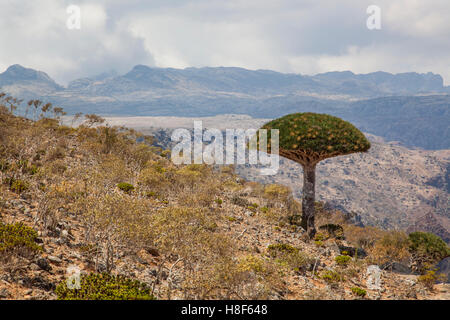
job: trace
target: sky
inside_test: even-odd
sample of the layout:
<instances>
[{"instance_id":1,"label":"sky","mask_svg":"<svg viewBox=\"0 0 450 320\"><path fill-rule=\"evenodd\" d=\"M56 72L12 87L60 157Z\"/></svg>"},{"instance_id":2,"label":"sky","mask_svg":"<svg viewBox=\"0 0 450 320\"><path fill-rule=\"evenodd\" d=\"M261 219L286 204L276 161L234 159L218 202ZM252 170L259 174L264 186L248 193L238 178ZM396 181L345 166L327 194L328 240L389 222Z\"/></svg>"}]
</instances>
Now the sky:
<instances>
[{"instance_id":1,"label":"sky","mask_svg":"<svg viewBox=\"0 0 450 320\"><path fill-rule=\"evenodd\" d=\"M123 74L139 63L150 66L179 68L213 66L231 66L252 69L267 69L289 73L311 74L348 70L358 73L384 71L393 73L406 72L431 72L441 74L446 85L450 85L450 0L268 0L91 0L0 0L0 73L13 64L18 64L45 72L59 83L66 84L71 80L114 70ZM380 8L381 29L369 29L366 22L373 12L367 13L367 8L373 4ZM66 22L71 17L66 8L73 4L80 8L80 29L69 29Z\"/></svg>"}]
</instances>

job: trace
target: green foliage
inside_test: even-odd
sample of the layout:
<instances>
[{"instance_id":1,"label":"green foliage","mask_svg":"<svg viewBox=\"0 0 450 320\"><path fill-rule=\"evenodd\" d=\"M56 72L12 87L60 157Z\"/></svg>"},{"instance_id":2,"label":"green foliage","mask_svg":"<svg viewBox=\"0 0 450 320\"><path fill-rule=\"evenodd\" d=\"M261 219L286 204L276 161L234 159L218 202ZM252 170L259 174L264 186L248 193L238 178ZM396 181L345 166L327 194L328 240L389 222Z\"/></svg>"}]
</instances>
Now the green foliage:
<instances>
[{"instance_id":1,"label":"green foliage","mask_svg":"<svg viewBox=\"0 0 450 320\"><path fill-rule=\"evenodd\" d=\"M324 246L324 242L321 240L315 240L314 242L317 247L321 247Z\"/></svg>"},{"instance_id":2,"label":"green foliage","mask_svg":"<svg viewBox=\"0 0 450 320\"><path fill-rule=\"evenodd\" d=\"M19 179L11 178L5 179L5 181L8 185L9 183L10 190L19 194L25 191L29 188L29 183L23 180Z\"/></svg>"},{"instance_id":3,"label":"green foliage","mask_svg":"<svg viewBox=\"0 0 450 320\"><path fill-rule=\"evenodd\" d=\"M10 165L6 160L2 159L0 161L0 170L1 172L5 172L9 169Z\"/></svg>"},{"instance_id":4,"label":"green foliage","mask_svg":"<svg viewBox=\"0 0 450 320\"><path fill-rule=\"evenodd\" d=\"M424 256L436 262L450 256L450 249L446 243L439 237L431 233L423 232L414 232L409 235L409 248L411 252Z\"/></svg>"},{"instance_id":5,"label":"green foliage","mask_svg":"<svg viewBox=\"0 0 450 320\"><path fill-rule=\"evenodd\" d=\"M327 232L329 236L329 237L333 237L337 239L344 239L344 230L342 226L338 224L329 223L324 225L319 226L319 230L322 230Z\"/></svg>"},{"instance_id":6,"label":"green foliage","mask_svg":"<svg viewBox=\"0 0 450 320\"><path fill-rule=\"evenodd\" d=\"M122 182L117 185L118 188L127 193L129 193L134 190L134 186L133 185L128 183Z\"/></svg>"},{"instance_id":7,"label":"green foliage","mask_svg":"<svg viewBox=\"0 0 450 320\"><path fill-rule=\"evenodd\" d=\"M260 257L253 255L247 255L240 259L239 263L238 264L238 270L242 272L243 271L251 271L257 273L264 273L266 270L266 268L264 260Z\"/></svg>"},{"instance_id":8,"label":"green foliage","mask_svg":"<svg viewBox=\"0 0 450 320\"><path fill-rule=\"evenodd\" d=\"M284 200L291 194L291 190L287 187L282 185L274 184L269 184L264 187L264 195L270 199L277 200Z\"/></svg>"},{"instance_id":9,"label":"green foliage","mask_svg":"<svg viewBox=\"0 0 450 320\"><path fill-rule=\"evenodd\" d=\"M367 151L370 147L370 143L362 133L354 126L350 123L339 118L325 114L309 113L295 113L277 119L265 124L262 129L268 129L268 141L270 141L270 129L279 129L279 146L281 149L299 151L309 154L321 154L323 158L333 156Z\"/></svg>"},{"instance_id":10,"label":"green foliage","mask_svg":"<svg viewBox=\"0 0 450 320\"><path fill-rule=\"evenodd\" d=\"M347 255L340 255L336 257L335 260L337 264L343 266L347 266L351 259L351 257Z\"/></svg>"},{"instance_id":11,"label":"green foliage","mask_svg":"<svg viewBox=\"0 0 450 320\"><path fill-rule=\"evenodd\" d=\"M351 289L352 293L353 293L358 296L363 297L365 297L367 293L366 290L363 289L358 287L352 287Z\"/></svg>"},{"instance_id":12,"label":"green foliage","mask_svg":"<svg viewBox=\"0 0 450 320\"><path fill-rule=\"evenodd\" d=\"M343 280L342 276L337 272L333 270L326 270L321 273L320 278L330 283L333 283L338 282Z\"/></svg>"},{"instance_id":13,"label":"green foliage","mask_svg":"<svg viewBox=\"0 0 450 320\"><path fill-rule=\"evenodd\" d=\"M318 241L322 241L326 240L326 236L323 233L319 232L315 235L314 240Z\"/></svg>"},{"instance_id":14,"label":"green foliage","mask_svg":"<svg viewBox=\"0 0 450 320\"><path fill-rule=\"evenodd\" d=\"M295 253L299 251L298 248L296 248L288 244L282 243L278 243L276 244L272 244L268 246L268 250L270 255L272 256L276 256L279 252L289 253L287 254Z\"/></svg>"},{"instance_id":15,"label":"green foliage","mask_svg":"<svg viewBox=\"0 0 450 320\"><path fill-rule=\"evenodd\" d=\"M80 281L80 289L71 289L67 287L66 281L64 281L57 286L55 293L57 294L58 300L154 300L155 298L151 293L150 288L144 283L121 276L111 275L106 273L100 274L93 273L88 275L82 275Z\"/></svg>"},{"instance_id":16,"label":"green foliage","mask_svg":"<svg viewBox=\"0 0 450 320\"><path fill-rule=\"evenodd\" d=\"M310 259L303 253L299 249L288 244L282 243L278 243L276 244L272 244L268 246L268 252L271 257L276 259L280 264L287 266L297 271L304 270L310 261Z\"/></svg>"},{"instance_id":17,"label":"green foliage","mask_svg":"<svg viewBox=\"0 0 450 320\"><path fill-rule=\"evenodd\" d=\"M163 150L160 155L163 157L168 158L170 158L171 152L170 150Z\"/></svg>"},{"instance_id":18,"label":"green foliage","mask_svg":"<svg viewBox=\"0 0 450 320\"><path fill-rule=\"evenodd\" d=\"M428 268L423 275L422 275L418 277L418 281L424 285L426 287L431 290L433 289L435 283L440 281L445 282L446 278L447 278L445 274L441 274L437 272L439 270L436 268Z\"/></svg>"},{"instance_id":19,"label":"green foliage","mask_svg":"<svg viewBox=\"0 0 450 320\"><path fill-rule=\"evenodd\" d=\"M13 224L4 224L0 222L0 253L8 253L18 251L25 253L35 253L43 250L36 242L38 236L36 231L20 222Z\"/></svg>"}]
</instances>

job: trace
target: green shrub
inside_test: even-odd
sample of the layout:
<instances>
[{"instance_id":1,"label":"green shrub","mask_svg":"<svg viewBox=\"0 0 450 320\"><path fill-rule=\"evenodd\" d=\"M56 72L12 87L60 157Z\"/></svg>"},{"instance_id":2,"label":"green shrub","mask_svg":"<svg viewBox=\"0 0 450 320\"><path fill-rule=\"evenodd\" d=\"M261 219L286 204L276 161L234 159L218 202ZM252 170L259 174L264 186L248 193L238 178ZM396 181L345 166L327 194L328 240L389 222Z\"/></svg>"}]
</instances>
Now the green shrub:
<instances>
[{"instance_id":1,"label":"green shrub","mask_svg":"<svg viewBox=\"0 0 450 320\"><path fill-rule=\"evenodd\" d=\"M337 264L343 266L347 266L351 259L351 257L347 255L340 255L336 257L335 260Z\"/></svg>"},{"instance_id":2,"label":"green shrub","mask_svg":"<svg viewBox=\"0 0 450 320\"><path fill-rule=\"evenodd\" d=\"M10 167L9 163L5 160L0 160L0 171L2 172L6 172L9 168Z\"/></svg>"},{"instance_id":3,"label":"green shrub","mask_svg":"<svg viewBox=\"0 0 450 320\"><path fill-rule=\"evenodd\" d=\"M276 261L282 265L292 268L295 271L305 270L306 266L310 263L311 259L305 254L298 249L288 244L282 243L277 244L273 244L268 246L268 252L271 257L276 259Z\"/></svg>"},{"instance_id":4,"label":"green shrub","mask_svg":"<svg viewBox=\"0 0 450 320\"><path fill-rule=\"evenodd\" d=\"M80 281L80 289L71 289L67 287L67 282L64 281L58 285L55 291L57 295L58 300L154 300L155 298L151 293L150 288L144 283L121 276L117 276L104 273L100 274L93 273L88 275L82 275Z\"/></svg>"},{"instance_id":5,"label":"green shrub","mask_svg":"<svg viewBox=\"0 0 450 320\"><path fill-rule=\"evenodd\" d=\"M162 156L160 157L170 158L171 152L170 150L163 150L160 155Z\"/></svg>"},{"instance_id":6,"label":"green shrub","mask_svg":"<svg viewBox=\"0 0 450 320\"><path fill-rule=\"evenodd\" d=\"M342 276L340 274L333 270L326 270L321 273L320 278L330 283L338 282L343 280Z\"/></svg>"},{"instance_id":7,"label":"green shrub","mask_svg":"<svg viewBox=\"0 0 450 320\"><path fill-rule=\"evenodd\" d=\"M444 283L447 277L443 274L437 273L438 269L436 268L430 268L426 270L424 274L418 277L418 281L421 283L430 290L432 290L434 286L435 283L440 281Z\"/></svg>"},{"instance_id":8,"label":"green shrub","mask_svg":"<svg viewBox=\"0 0 450 320\"><path fill-rule=\"evenodd\" d=\"M27 168L27 172L31 175L35 175L38 171L38 167L35 165L31 165Z\"/></svg>"},{"instance_id":9,"label":"green shrub","mask_svg":"<svg viewBox=\"0 0 450 320\"><path fill-rule=\"evenodd\" d=\"M39 251L42 251L42 249L36 242L38 235L36 231L20 222L13 224L4 224L0 222L0 254L5 253L18 252L21 254L33 254Z\"/></svg>"},{"instance_id":10,"label":"green shrub","mask_svg":"<svg viewBox=\"0 0 450 320\"><path fill-rule=\"evenodd\" d=\"M273 257L277 256L280 253L289 253L287 254L295 253L299 251L299 249L292 246L288 244L282 243L278 243L276 244L272 244L268 246L268 250L270 255Z\"/></svg>"},{"instance_id":11,"label":"green shrub","mask_svg":"<svg viewBox=\"0 0 450 320\"><path fill-rule=\"evenodd\" d=\"M450 250L446 243L439 237L431 233L421 232L414 232L409 235L409 248L411 252L419 255L424 256L435 262L436 262L450 256Z\"/></svg>"},{"instance_id":12,"label":"green shrub","mask_svg":"<svg viewBox=\"0 0 450 320\"><path fill-rule=\"evenodd\" d=\"M366 290L362 289L358 287L352 287L351 289L352 293L353 293L358 296L363 297L365 297L367 293Z\"/></svg>"},{"instance_id":13,"label":"green shrub","mask_svg":"<svg viewBox=\"0 0 450 320\"><path fill-rule=\"evenodd\" d=\"M134 191L134 186L128 183L126 183L122 182L117 185L118 188L127 193L130 193L133 189Z\"/></svg>"},{"instance_id":14,"label":"green shrub","mask_svg":"<svg viewBox=\"0 0 450 320\"><path fill-rule=\"evenodd\" d=\"M319 226L319 230L320 230L324 231L328 233L329 237L333 237L337 239L344 239L344 230L342 226L338 224L334 224L330 223L328 224L327 224Z\"/></svg>"},{"instance_id":15,"label":"green shrub","mask_svg":"<svg viewBox=\"0 0 450 320\"><path fill-rule=\"evenodd\" d=\"M29 186L28 182L25 181L20 179L10 178L8 178L4 180L9 186L10 190L19 194L25 191L29 188Z\"/></svg>"},{"instance_id":16,"label":"green shrub","mask_svg":"<svg viewBox=\"0 0 450 320\"><path fill-rule=\"evenodd\" d=\"M314 242L317 247L323 247L324 246L324 242L320 240L315 240Z\"/></svg>"},{"instance_id":17,"label":"green shrub","mask_svg":"<svg viewBox=\"0 0 450 320\"><path fill-rule=\"evenodd\" d=\"M318 241L322 241L326 240L326 236L323 233L319 232L315 235L314 240Z\"/></svg>"}]
</instances>

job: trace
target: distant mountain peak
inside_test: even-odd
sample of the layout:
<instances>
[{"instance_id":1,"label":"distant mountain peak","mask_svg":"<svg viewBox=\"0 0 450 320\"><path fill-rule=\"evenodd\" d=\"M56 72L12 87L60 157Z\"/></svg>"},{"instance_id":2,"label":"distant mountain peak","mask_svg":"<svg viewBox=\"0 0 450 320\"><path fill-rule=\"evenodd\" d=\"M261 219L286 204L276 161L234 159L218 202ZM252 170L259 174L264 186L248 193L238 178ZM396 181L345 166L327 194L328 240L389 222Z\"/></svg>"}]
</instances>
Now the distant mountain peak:
<instances>
[{"instance_id":1,"label":"distant mountain peak","mask_svg":"<svg viewBox=\"0 0 450 320\"><path fill-rule=\"evenodd\" d=\"M32 81L45 82L59 87L54 80L49 77L45 72L39 71L29 68L24 67L19 64L15 64L8 67L6 71L0 74L0 85L7 85L23 81Z\"/></svg>"}]
</instances>

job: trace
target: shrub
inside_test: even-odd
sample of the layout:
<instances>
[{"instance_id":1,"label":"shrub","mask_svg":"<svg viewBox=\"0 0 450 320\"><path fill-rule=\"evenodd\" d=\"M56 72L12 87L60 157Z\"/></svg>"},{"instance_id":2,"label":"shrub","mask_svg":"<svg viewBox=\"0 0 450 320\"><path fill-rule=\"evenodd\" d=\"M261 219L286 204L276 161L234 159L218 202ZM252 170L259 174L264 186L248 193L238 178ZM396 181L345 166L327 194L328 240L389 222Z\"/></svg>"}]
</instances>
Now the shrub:
<instances>
[{"instance_id":1,"label":"shrub","mask_svg":"<svg viewBox=\"0 0 450 320\"><path fill-rule=\"evenodd\" d=\"M251 271L257 273L264 273L266 270L266 268L264 260L260 257L253 255L247 255L240 259L239 263L238 264L238 270L241 271Z\"/></svg>"},{"instance_id":2,"label":"shrub","mask_svg":"<svg viewBox=\"0 0 450 320\"><path fill-rule=\"evenodd\" d=\"M324 225L319 226L319 230L322 230L327 232L329 237L333 237L337 239L344 239L344 230L342 226L338 224L329 223Z\"/></svg>"},{"instance_id":3,"label":"shrub","mask_svg":"<svg viewBox=\"0 0 450 320\"><path fill-rule=\"evenodd\" d=\"M268 250L270 255L273 257L277 255L277 254L281 252L284 253L289 253L287 254L295 253L299 251L298 249L288 244L283 243L279 243L277 244L272 244L268 246Z\"/></svg>"},{"instance_id":4,"label":"shrub","mask_svg":"<svg viewBox=\"0 0 450 320\"><path fill-rule=\"evenodd\" d=\"M330 283L333 283L338 282L343 280L341 275L335 271L333 270L326 270L321 273L320 278Z\"/></svg>"},{"instance_id":5,"label":"shrub","mask_svg":"<svg viewBox=\"0 0 450 320\"><path fill-rule=\"evenodd\" d=\"M170 150L163 150L160 155L163 157L168 158L170 158L171 152Z\"/></svg>"},{"instance_id":6,"label":"shrub","mask_svg":"<svg viewBox=\"0 0 450 320\"><path fill-rule=\"evenodd\" d=\"M139 183L143 184L143 185L155 188L160 188L163 184L167 183L167 181L165 175L165 169L162 167L156 166L152 166L142 170L139 175Z\"/></svg>"},{"instance_id":7,"label":"shrub","mask_svg":"<svg viewBox=\"0 0 450 320\"><path fill-rule=\"evenodd\" d=\"M380 265L391 264L394 262L398 262L402 263L410 259L410 254L408 248L409 241L407 236L404 232L398 231L391 231L388 232L378 240L375 243L373 247L369 249L369 253L371 261L376 264Z\"/></svg>"},{"instance_id":8,"label":"shrub","mask_svg":"<svg viewBox=\"0 0 450 320\"><path fill-rule=\"evenodd\" d=\"M10 190L19 194L25 191L29 188L29 183L25 181L20 179L9 178L5 180L8 185L9 183Z\"/></svg>"},{"instance_id":9,"label":"shrub","mask_svg":"<svg viewBox=\"0 0 450 320\"><path fill-rule=\"evenodd\" d=\"M128 183L126 183L122 182L117 185L118 188L127 193L130 193L133 189L134 191L134 186Z\"/></svg>"},{"instance_id":10,"label":"shrub","mask_svg":"<svg viewBox=\"0 0 450 320\"><path fill-rule=\"evenodd\" d=\"M446 279L446 275L437 273L438 269L436 268L428 268L423 275L422 275L418 277L418 281L421 283L430 290L432 290L434 286L435 283L439 281L445 281Z\"/></svg>"},{"instance_id":11,"label":"shrub","mask_svg":"<svg viewBox=\"0 0 450 320\"><path fill-rule=\"evenodd\" d=\"M58 146L51 150L47 157L47 160L52 161L58 159L63 159L65 156L65 150L63 147L59 146Z\"/></svg>"},{"instance_id":12,"label":"shrub","mask_svg":"<svg viewBox=\"0 0 450 320\"><path fill-rule=\"evenodd\" d=\"M336 263L341 266L347 266L351 259L351 257L346 255L340 255L336 257L335 260Z\"/></svg>"},{"instance_id":13,"label":"shrub","mask_svg":"<svg viewBox=\"0 0 450 320\"><path fill-rule=\"evenodd\" d=\"M409 235L409 248L411 252L427 258L434 262L436 262L450 256L450 250L446 243L439 237L431 233L421 232L414 232Z\"/></svg>"},{"instance_id":14,"label":"shrub","mask_svg":"<svg viewBox=\"0 0 450 320\"><path fill-rule=\"evenodd\" d=\"M13 224L4 224L0 222L0 253L4 253L19 252L20 255L25 254L27 255L37 253L43 249L35 242L38 236L36 231L20 222Z\"/></svg>"},{"instance_id":15,"label":"shrub","mask_svg":"<svg viewBox=\"0 0 450 320\"><path fill-rule=\"evenodd\" d=\"M231 222L234 222L238 220L234 217L232 216L226 216L226 219Z\"/></svg>"},{"instance_id":16,"label":"shrub","mask_svg":"<svg viewBox=\"0 0 450 320\"><path fill-rule=\"evenodd\" d=\"M265 206L264 206L260 208L261 212L266 213L270 212L269 211L269 208Z\"/></svg>"},{"instance_id":17,"label":"shrub","mask_svg":"<svg viewBox=\"0 0 450 320\"><path fill-rule=\"evenodd\" d=\"M242 198L236 195L235 194L231 200L232 203L239 206L243 207L247 207L251 204L244 198Z\"/></svg>"},{"instance_id":18,"label":"shrub","mask_svg":"<svg viewBox=\"0 0 450 320\"><path fill-rule=\"evenodd\" d=\"M282 265L284 265L293 269L296 271L305 270L306 266L309 264L311 259L297 248L294 247L288 244L282 243L277 244L272 244L268 246L269 255Z\"/></svg>"},{"instance_id":19,"label":"shrub","mask_svg":"<svg viewBox=\"0 0 450 320\"><path fill-rule=\"evenodd\" d=\"M320 240L315 240L314 242L317 247L321 247L324 246L324 242Z\"/></svg>"},{"instance_id":20,"label":"shrub","mask_svg":"<svg viewBox=\"0 0 450 320\"><path fill-rule=\"evenodd\" d=\"M264 191L264 195L268 198L273 200L282 201L282 202L287 200L288 196L291 194L291 190L287 187L280 185L276 184L273 184L265 186Z\"/></svg>"},{"instance_id":21,"label":"shrub","mask_svg":"<svg viewBox=\"0 0 450 320\"><path fill-rule=\"evenodd\" d=\"M362 289L358 287L352 287L351 289L352 293L353 293L358 296L363 297L365 297L367 293L366 290Z\"/></svg>"},{"instance_id":22,"label":"shrub","mask_svg":"<svg viewBox=\"0 0 450 320\"><path fill-rule=\"evenodd\" d=\"M344 229L345 239L351 243L355 245L364 249L368 249L374 246L377 240L381 239L385 234L385 232L377 228L369 226L361 227L349 224L345 224Z\"/></svg>"},{"instance_id":23,"label":"shrub","mask_svg":"<svg viewBox=\"0 0 450 320\"><path fill-rule=\"evenodd\" d=\"M322 241L326 240L326 236L323 233L319 232L315 235L314 240L317 241Z\"/></svg>"},{"instance_id":24,"label":"shrub","mask_svg":"<svg viewBox=\"0 0 450 320\"><path fill-rule=\"evenodd\" d=\"M150 288L144 283L118 275L119 276L111 275L106 273L100 274L82 275L80 281L80 289L71 289L67 287L66 281L64 281L58 285L55 291L57 295L58 300L154 300L155 298L151 293Z\"/></svg>"},{"instance_id":25,"label":"shrub","mask_svg":"<svg viewBox=\"0 0 450 320\"><path fill-rule=\"evenodd\" d=\"M2 159L1 161L0 159L0 170L1 172L5 172L9 169L10 165L7 161Z\"/></svg>"}]
</instances>

